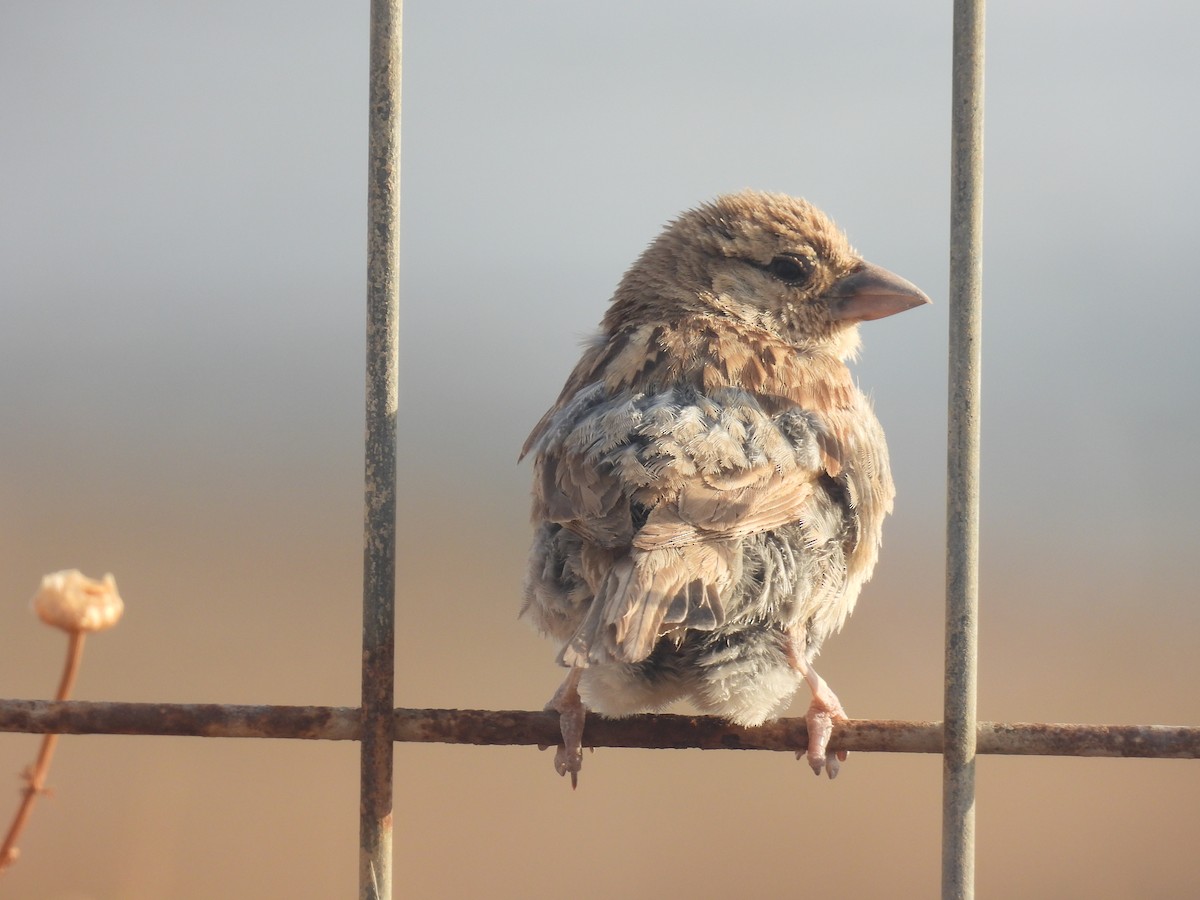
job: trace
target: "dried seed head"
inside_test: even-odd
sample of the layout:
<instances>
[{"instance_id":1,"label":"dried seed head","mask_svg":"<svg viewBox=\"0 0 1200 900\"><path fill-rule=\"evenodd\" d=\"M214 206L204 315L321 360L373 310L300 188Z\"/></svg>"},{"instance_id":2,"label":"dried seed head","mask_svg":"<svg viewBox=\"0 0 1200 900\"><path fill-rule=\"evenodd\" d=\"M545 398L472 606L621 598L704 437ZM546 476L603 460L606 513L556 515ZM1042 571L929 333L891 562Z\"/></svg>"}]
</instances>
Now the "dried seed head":
<instances>
[{"instance_id":1,"label":"dried seed head","mask_svg":"<svg viewBox=\"0 0 1200 900\"><path fill-rule=\"evenodd\" d=\"M44 576L39 589L32 600L33 610L43 622L71 633L98 631L110 628L119 622L125 605L118 593L114 577L107 573L101 581L90 579L77 570L62 570Z\"/></svg>"}]
</instances>

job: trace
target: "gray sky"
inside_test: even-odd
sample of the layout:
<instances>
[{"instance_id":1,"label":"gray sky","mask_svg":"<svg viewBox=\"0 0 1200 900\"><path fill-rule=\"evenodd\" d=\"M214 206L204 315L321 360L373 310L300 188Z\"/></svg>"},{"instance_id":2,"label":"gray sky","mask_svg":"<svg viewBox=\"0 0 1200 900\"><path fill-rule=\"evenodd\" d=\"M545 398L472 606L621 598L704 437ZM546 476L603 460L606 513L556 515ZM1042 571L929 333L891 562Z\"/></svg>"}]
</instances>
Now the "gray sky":
<instances>
[{"instance_id":1,"label":"gray sky","mask_svg":"<svg viewBox=\"0 0 1200 900\"><path fill-rule=\"evenodd\" d=\"M473 469L505 471L526 429L553 396L622 271L668 217L719 192L750 186L805 195L834 215L864 254L923 285L939 306L868 327L859 379L875 395L898 461L902 502L940 510L945 322L949 27L944 4L636 3L494 3L410 4L405 23L403 390L414 466L450 457ZM0 36L0 101L8 127L0 147L3 424L9 459L68 460L73 429L103 430L95 465L131 463L142 476L179 452L201 465L211 455L339 452L357 438L362 302L364 21L328 4L7 4ZM1047 505L1036 518L1059 529L1078 519L1182 523L1200 496L1188 479L1147 492L1147 460L1184 457L1196 436L1198 355L1190 348L1200 309L1193 301L1197 65L1190 46L1200 15L1190 4L997 4L989 13L985 392L988 507L992 515L1021 516L1031 503Z\"/></svg>"}]
</instances>

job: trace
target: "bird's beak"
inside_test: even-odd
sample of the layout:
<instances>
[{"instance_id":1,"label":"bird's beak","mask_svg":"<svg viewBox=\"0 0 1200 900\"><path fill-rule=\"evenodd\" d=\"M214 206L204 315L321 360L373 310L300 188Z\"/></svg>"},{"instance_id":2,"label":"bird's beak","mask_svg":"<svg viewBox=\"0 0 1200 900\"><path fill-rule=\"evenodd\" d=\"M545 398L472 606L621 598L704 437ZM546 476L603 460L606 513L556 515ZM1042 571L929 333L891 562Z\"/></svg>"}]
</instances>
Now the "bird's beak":
<instances>
[{"instance_id":1,"label":"bird's beak","mask_svg":"<svg viewBox=\"0 0 1200 900\"><path fill-rule=\"evenodd\" d=\"M866 321L886 317L922 305L931 303L930 299L915 285L885 269L868 263L863 263L858 269L833 284L824 296L834 319L844 321Z\"/></svg>"}]
</instances>

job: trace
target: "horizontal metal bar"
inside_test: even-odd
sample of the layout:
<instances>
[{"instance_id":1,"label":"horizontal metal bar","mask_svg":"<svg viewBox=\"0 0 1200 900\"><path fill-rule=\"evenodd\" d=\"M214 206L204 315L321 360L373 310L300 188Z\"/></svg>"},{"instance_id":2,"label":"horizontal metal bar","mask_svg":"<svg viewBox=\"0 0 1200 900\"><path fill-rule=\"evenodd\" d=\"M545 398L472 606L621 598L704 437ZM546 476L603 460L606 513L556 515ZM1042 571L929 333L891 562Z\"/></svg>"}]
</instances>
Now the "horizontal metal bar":
<instances>
[{"instance_id":1,"label":"horizontal metal bar","mask_svg":"<svg viewBox=\"0 0 1200 900\"><path fill-rule=\"evenodd\" d=\"M360 740L360 709L355 707L251 706L208 704L170 704L66 701L0 700L0 732L149 735L330 740ZM1200 726L1003 723L982 722L977 733L979 754L1005 755L1167 758L1200 758ZM737 727L715 717L676 715L640 715L618 720L589 717L583 738L586 746L661 749L711 749L790 751L807 746L807 729L803 718L790 718L754 728ZM437 709L398 709L394 711L394 741L492 745L555 745L561 740L556 712ZM942 726L940 722L880 720L852 720L836 727L829 748L860 752L942 753Z\"/></svg>"},{"instance_id":2,"label":"horizontal metal bar","mask_svg":"<svg viewBox=\"0 0 1200 900\"><path fill-rule=\"evenodd\" d=\"M358 740L360 736L360 710L356 707L326 707L66 701L0 700L0 731L38 733L145 735L245 738L278 738L340 740Z\"/></svg>"}]
</instances>

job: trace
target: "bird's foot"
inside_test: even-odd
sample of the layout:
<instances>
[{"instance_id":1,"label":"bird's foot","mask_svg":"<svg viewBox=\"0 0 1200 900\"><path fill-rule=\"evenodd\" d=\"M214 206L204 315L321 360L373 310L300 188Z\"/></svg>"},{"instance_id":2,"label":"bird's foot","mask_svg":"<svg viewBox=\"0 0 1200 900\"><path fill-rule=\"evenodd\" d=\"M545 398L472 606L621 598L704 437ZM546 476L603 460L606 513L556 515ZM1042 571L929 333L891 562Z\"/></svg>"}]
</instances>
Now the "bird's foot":
<instances>
[{"instance_id":1,"label":"bird's foot","mask_svg":"<svg viewBox=\"0 0 1200 900\"><path fill-rule=\"evenodd\" d=\"M832 703L824 702L815 697L805 716L808 733L807 761L815 774L820 775L823 769L831 780L835 778L840 770L840 763L845 761L848 752L840 750L833 754L827 754L827 746L835 724L849 720L836 696L829 692ZM797 751L798 759L804 751Z\"/></svg>"},{"instance_id":2,"label":"bird's foot","mask_svg":"<svg viewBox=\"0 0 1200 900\"><path fill-rule=\"evenodd\" d=\"M835 778L840 770L840 763L847 759L846 750L839 750L832 756L827 753L827 746L836 723L848 721L848 717L836 695L803 657L798 656L799 666L812 692L813 699L805 716L808 733L808 745L806 754L809 765L818 777L823 769L831 780ZM797 751L797 759L801 756L802 751Z\"/></svg>"},{"instance_id":3,"label":"bird's foot","mask_svg":"<svg viewBox=\"0 0 1200 900\"><path fill-rule=\"evenodd\" d=\"M582 765L582 740L586 711L578 691L578 683L582 669L572 668L569 674L545 708L558 712L562 742L557 748L554 761L555 769L561 777L570 774L573 789L577 788L578 774Z\"/></svg>"}]
</instances>

